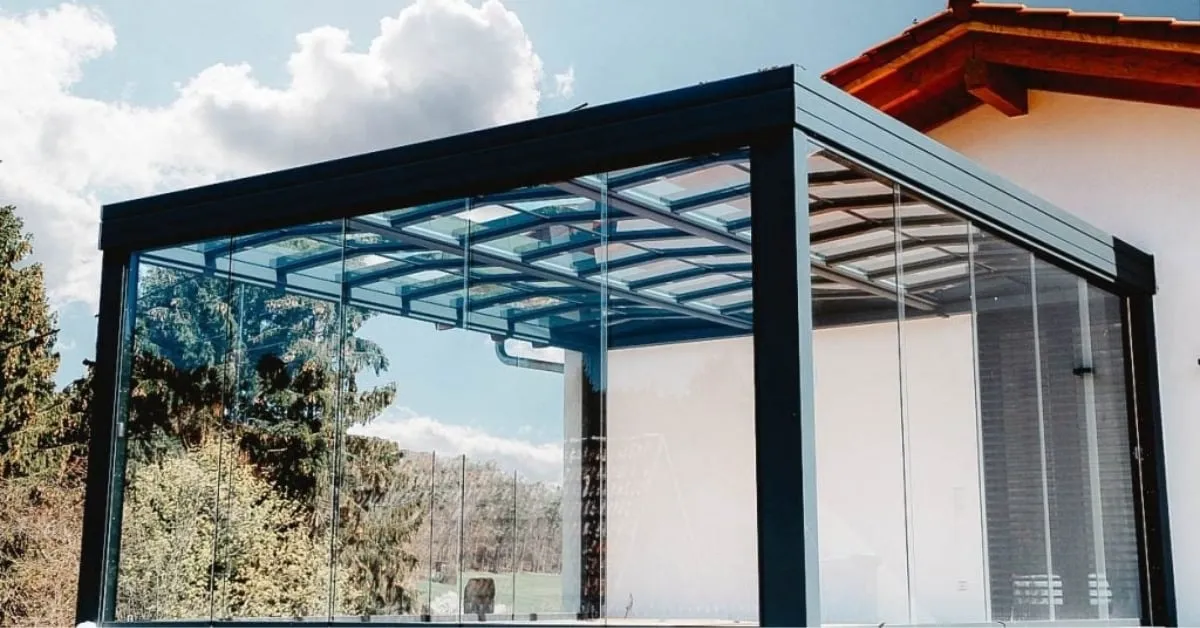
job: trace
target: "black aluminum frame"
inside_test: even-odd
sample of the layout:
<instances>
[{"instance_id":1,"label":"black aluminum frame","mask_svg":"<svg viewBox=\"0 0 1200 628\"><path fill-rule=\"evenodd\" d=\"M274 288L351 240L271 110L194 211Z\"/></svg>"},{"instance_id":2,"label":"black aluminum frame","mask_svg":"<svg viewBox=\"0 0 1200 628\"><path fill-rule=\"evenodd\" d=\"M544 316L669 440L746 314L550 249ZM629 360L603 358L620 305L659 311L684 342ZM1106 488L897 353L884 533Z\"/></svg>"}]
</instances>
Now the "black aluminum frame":
<instances>
[{"instance_id":1,"label":"black aluminum frame","mask_svg":"<svg viewBox=\"0 0 1200 628\"><path fill-rule=\"evenodd\" d=\"M361 215L394 208L471 196L709 152L750 147L755 288L755 403L760 625L818 625L816 562L811 336L812 330L808 220L796 220L798 209L808 210L805 153L809 135L843 151L916 191L1098 283L1112 286L1122 296L1138 295L1134 328L1145 328L1153 285L1152 258L1131 254L1115 240L987 173L945 148L794 67L786 67L492 129L108 206L103 209L100 243L104 253L91 440L76 620L103 623L112 612L103 602L110 564L110 498L123 338L125 334L131 261L139 250ZM1138 377L1138 430L1158 436L1153 448L1142 442L1142 485L1159 499L1159 508L1144 511L1143 555L1164 567L1146 574L1145 590L1152 592L1146 620L1171 624L1174 615L1156 387L1152 330L1134 338ZM220 622L229 625L256 625L252 622Z\"/></svg>"}]
</instances>

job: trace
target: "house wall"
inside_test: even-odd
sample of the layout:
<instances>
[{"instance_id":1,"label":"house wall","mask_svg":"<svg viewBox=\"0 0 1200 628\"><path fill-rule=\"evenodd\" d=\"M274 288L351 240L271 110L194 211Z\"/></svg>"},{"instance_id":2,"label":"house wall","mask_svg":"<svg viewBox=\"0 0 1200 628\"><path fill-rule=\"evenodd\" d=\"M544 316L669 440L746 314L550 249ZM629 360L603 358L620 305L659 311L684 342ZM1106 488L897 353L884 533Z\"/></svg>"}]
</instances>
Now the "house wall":
<instances>
[{"instance_id":1,"label":"house wall","mask_svg":"<svg viewBox=\"0 0 1200 628\"><path fill-rule=\"evenodd\" d=\"M828 623L908 623L908 566L911 562L915 622L978 622L984 619L984 577L970 319L958 317L906 322L904 330L910 459L912 557L907 561L902 451L899 340L895 323L820 330L815 337L818 503L823 615ZM757 570L753 411L753 355L751 341L745 338L617 351L609 353L607 577L609 616L648 618L756 619L757 613Z\"/></svg>"},{"instance_id":2,"label":"house wall","mask_svg":"<svg viewBox=\"0 0 1200 628\"><path fill-rule=\"evenodd\" d=\"M1155 255L1159 291L1156 300L1156 325L1174 567L1180 625L1200 625L1200 597L1188 593L1200 590L1200 526L1193 523L1200 519L1200 458L1193 451L1200 443L1200 366L1200 325L1196 325L1200 304L1200 247L1195 243L1200 230L1200 212L1196 211L1197 174L1200 170L1200 111L1069 95L1032 92L1029 116L1011 119L984 106L935 130L930 135L985 167L1091 223Z\"/></svg>"}]
</instances>

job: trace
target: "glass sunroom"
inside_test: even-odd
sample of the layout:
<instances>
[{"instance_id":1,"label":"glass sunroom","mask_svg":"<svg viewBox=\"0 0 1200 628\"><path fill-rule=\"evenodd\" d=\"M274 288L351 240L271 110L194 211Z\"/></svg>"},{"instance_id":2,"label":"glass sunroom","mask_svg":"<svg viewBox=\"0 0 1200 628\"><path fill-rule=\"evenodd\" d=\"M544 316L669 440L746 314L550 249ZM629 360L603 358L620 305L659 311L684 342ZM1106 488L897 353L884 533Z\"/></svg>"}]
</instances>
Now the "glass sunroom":
<instances>
[{"instance_id":1,"label":"glass sunroom","mask_svg":"<svg viewBox=\"0 0 1200 628\"><path fill-rule=\"evenodd\" d=\"M1160 566L1169 546L1158 501L1161 467L1152 335L1152 257L991 175L940 145L791 66L656 95L433 141L104 207L101 235L104 266L78 616L103 625L220 625L494 623L529 625L764 625L1161 624L1172 592Z\"/></svg>"}]
</instances>

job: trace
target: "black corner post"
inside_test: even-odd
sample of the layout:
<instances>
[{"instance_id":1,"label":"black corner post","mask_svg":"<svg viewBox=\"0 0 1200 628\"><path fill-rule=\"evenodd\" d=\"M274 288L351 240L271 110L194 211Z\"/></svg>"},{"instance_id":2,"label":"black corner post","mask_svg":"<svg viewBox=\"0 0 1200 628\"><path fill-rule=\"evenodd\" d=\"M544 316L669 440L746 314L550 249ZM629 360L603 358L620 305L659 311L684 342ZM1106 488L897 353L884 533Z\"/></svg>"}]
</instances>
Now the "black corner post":
<instances>
[{"instance_id":1,"label":"black corner post","mask_svg":"<svg viewBox=\"0 0 1200 628\"><path fill-rule=\"evenodd\" d=\"M112 477L112 449L115 438L116 386L119 372L124 311L129 274L129 256L116 251L107 251L103 254L96 348L90 422L90 437L77 594L76 623L99 622L105 619L104 594L107 564L108 511Z\"/></svg>"},{"instance_id":2,"label":"black corner post","mask_svg":"<svg viewBox=\"0 0 1200 628\"><path fill-rule=\"evenodd\" d=\"M755 422L760 626L808 626L820 624L816 545L811 336L812 332L806 156L807 141L803 133L787 127L751 143L751 169L754 299Z\"/></svg>"},{"instance_id":3,"label":"black corner post","mask_svg":"<svg viewBox=\"0 0 1200 628\"><path fill-rule=\"evenodd\" d=\"M1129 406L1132 463L1140 565L1142 626L1178 626L1168 510L1161 406L1158 375L1153 295L1146 292L1126 297L1123 315L1127 337L1125 342L1127 391Z\"/></svg>"},{"instance_id":4,"label":"black corner post","mask_svg":"<svg viewBox=\"0 0 1200 628\"><path fill-rule=\"evenodd\" d=\"M580 382L581 457L580 568L580 606L578 617L582 621L603 618L606 595L605 566L606 559L607 463L605 406L606 394L602 350L583 353Z\"/></svg>"}]
</instances>

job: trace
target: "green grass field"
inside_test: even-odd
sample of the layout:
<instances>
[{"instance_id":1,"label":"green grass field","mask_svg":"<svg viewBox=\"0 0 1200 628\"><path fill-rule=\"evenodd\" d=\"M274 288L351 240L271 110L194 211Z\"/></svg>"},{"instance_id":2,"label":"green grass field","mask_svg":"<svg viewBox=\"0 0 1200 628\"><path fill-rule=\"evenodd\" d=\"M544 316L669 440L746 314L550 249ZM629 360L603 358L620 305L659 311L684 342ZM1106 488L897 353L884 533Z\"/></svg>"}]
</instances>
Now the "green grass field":
<instances>
[{"instance_id":1,"label":"green grass field","mask_svg":"<svg viewBox=\"0 0 1200 628\"><path fill-rule=\"evenodd\" d=\"M505 573L466 572L458 583L440 583L425 581L419 584L419 607L428 604L431 592L434 601L449 593L459 593L462 583L473 577L490 578L495 581L496 589L495 605L498 613L502 609L505 614L527 615L531 613L562 613L561 575L557 574L547 574L522 572L515 574Z\"/></svg>"}]
</instances>

